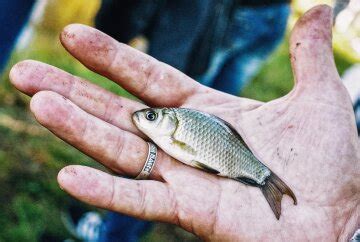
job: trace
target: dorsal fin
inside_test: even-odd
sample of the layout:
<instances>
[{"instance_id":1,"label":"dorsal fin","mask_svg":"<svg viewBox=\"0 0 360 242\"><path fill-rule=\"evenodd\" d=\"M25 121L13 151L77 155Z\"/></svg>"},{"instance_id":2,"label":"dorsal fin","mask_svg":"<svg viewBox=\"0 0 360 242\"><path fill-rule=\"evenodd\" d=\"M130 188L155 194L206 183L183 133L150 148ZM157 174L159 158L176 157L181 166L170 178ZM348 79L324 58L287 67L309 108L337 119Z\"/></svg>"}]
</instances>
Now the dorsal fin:
<instances>
[{"instance_id":1,"label":"dorsal fin","mask_svg":"<svg viewBox=\"0 0 360 242\"><path fill-rule=\"evenodd\" d=\"M219 121L219 124L223 126L229 133L235 135L246 148L250 150L250 149L241 136L237 131L231 124L224 120L214 115L210 115L214 118L218 121Z\"/></svg>"}]
</instances>

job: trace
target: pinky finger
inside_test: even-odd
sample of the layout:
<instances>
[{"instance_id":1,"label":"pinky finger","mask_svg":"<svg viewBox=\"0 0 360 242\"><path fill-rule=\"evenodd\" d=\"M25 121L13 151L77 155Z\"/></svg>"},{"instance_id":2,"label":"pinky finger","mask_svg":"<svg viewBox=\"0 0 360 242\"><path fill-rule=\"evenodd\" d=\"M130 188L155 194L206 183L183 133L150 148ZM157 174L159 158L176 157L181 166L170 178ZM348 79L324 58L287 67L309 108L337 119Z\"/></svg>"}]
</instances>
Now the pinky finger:
<instances>
[{"instance_id":1,"label":"pinky finger","mask_svg":"<svg viewBox=\"0 0 360 242\"><path fill-rule=\"evenodd\" d=\"M153 220L171 223L175 221L176 211L175 201L171 195L171 192L165 184L161 182L149 180L133 180L124 178L116 177L101 171L89 167L74 165L63 168L58 175L58 180L60 187L74 197L86 203L102 208L125 214L131 216L146 220Z\"/></svg>"}]
</instances>

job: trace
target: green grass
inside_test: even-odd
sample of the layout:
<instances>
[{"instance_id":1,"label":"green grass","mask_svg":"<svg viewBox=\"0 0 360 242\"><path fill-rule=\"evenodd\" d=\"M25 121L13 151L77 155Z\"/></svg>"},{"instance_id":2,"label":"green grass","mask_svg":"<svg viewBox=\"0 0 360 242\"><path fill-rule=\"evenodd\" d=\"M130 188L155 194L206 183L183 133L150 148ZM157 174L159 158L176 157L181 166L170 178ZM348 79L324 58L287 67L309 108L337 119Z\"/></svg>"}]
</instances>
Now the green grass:
<instances>
[{"instance_id":1,"label":"green grass","mask_svg":"<svg viewBox=\"0 0 360 242\"><path fill-rule=\"evenodd\" d=\"M289 92L293 85L293 78L289 59L288 44L284 42L278 48L269 58L264 64L260 71L250 83L244 89L241 95L242 96L262 101L269 101L284 95Z\"/></svg>"},{"instance_id":2,"label":"green grass","mask_svg":"<svg viewBox=\"0 0 360 242\"><path fill-rule=\"evenodd\" d=\"M73 200L59 189L56 180L57 173L64 166L70 164L80 164L92 166L97 166L93 160L56 137L36 123L28 108L30 98L20 93L11 86L8 79L8 73L10 66L23 59L36 59L54 65L71 73L91 80L121 95L130 96L125 91L106 79L88 70L62 50L59 46L47 49L46 46L33 44L29 49L14 53L10 61L8 70L4 74L0 84L0 176L0 221L2 225L0 229L0 241L39 241L45 235L60 241L69 237L60 219L60 212Z\"/></svg>"}]
</instances>

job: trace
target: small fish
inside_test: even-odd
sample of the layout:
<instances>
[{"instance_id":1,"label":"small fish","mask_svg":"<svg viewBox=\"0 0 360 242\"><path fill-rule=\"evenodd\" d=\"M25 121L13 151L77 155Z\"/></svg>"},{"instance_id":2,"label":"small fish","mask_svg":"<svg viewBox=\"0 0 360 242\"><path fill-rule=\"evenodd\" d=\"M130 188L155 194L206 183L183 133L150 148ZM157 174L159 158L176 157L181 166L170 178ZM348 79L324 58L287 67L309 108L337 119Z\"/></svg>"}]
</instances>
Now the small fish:
<instances>
[{"instance_id":1,"label":"small fish","mask_svg":"<svg viewBox=\"0 0 360 242\"><path fill-rule=\"evenodd\" d=\"M133 121L137 128L145 134L169 155L186 164L217 175L230 178L251 186L259 187L269 204L278 220L281 214L281 200L284 193L293 199L295 206L297 203L297 199L291 189L274 173L255 157L237 131L227 122L215 116L195 110L183 108L147 108L135 112L132 116Z\"/></svg>"}]
</instances>

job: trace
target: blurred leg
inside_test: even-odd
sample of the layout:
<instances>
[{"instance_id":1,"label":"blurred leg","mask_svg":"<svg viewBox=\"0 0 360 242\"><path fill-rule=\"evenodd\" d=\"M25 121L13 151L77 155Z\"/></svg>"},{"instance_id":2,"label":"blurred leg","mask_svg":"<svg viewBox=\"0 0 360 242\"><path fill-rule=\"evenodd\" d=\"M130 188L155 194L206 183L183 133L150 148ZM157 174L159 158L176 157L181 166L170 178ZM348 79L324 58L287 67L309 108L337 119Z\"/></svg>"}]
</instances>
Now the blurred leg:
<instances>
[{"instance_id":1,"label":"blurred leg","mask_svg":"<svg viewBox=\"0 0 360 242\"><path fill-rule=\"evenodd\" d=\"M343 74L341 78L350 95L350 97L353 103L354 107L355 117L358 130L358 134L360 138L360 81L359 83L360 75L360 64L355 64L351 66L343 73Z\"/></svg>"},{"instance_id":2,"label":"blurred leg","mask_svg":"<svg viewBox=\"0 0 360 242\"><path fill-rule=\"evenodd\" d=\"M234 57L227 61L213 83L212 87L219 90L235 95L239 95L240 92L246 83L250 81L259 69L263 63L263 59L259 58L259 56L253 55L243 55L239 54L239 56Z\"/></svg>"},{"instance_id":3,"label":"blurred leg","mask_svg":"<svg viewBox=\"0 0 360 242\"><path fill-rule=\"evenodd\" d=\"M270 6L260 7L252 7L240 8L235 11L231 22L226 44L229 48L215 54L210 66L209 71L205 74L206 78L200 79L205 84L207 84L214 88L237 96L245 84L254 76L270 53L274 50L283 37L285 31L290 9L288 4L275 4Z\"/></svg>"},{"instance_id":4,"label":"blurred leg","mask_svg":"<svg viewBox=\"0 0 360 242\"><path fill-rule=\"evenodd\" d=\"M36 0L12 0L10 1L2 1L0 9L0 34L1 32L0 41L0 72L6 63L13 46L18 35L24 25L30 14L33 4Z\"/></svg>"},{"instance_id":5,"label":"blurred leg","mask_svg":"<svg viewBox=\"0 0 360 242\"><path fill-rule=\"evenodd\" d=\"M117 241L126 242L135 242L139 241L141 235L148 231L151 227L151 223L146 221L136 219L131 217L116 213L112 212L108 212L105 219L104 226L104 230L100 237L100 242L113 242Z\"/></svg>"},{"instance_id":6,"label":"blurred leg","mask_svg":"<svg viewBox=\"0 0 360 242\"><path fill-rule=\"evenodd\" d=\"M359 137L360 135L360 96L354 105L354 109L356 121L358 133Z\"/></svg>"}]
</instances>

